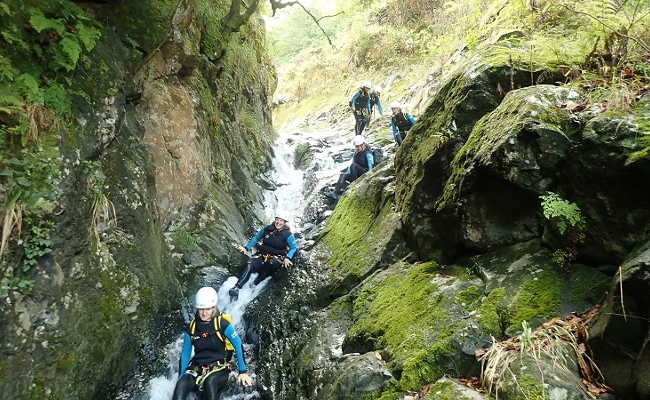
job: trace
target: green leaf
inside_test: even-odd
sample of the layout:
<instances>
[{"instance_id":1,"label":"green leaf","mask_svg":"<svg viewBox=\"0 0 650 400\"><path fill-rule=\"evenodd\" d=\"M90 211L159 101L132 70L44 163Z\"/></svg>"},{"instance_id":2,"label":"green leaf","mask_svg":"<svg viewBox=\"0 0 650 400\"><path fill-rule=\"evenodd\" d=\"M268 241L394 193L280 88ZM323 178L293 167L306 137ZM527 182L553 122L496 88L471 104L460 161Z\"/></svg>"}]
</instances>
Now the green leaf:
<instances>
[{"instance_id":1,"label":"green leaf","mask_svg":"<svg viewBox=\"0 0 650 400\"><path fill-rule=\"evenodd\" d=\"M84 24L80 23L76 25L77 31L78 29L79 38L87 51L91 51L94 48L97 41L101 36L101 31L91 26Z\"/></svg>"},{"instance_id":2,"label":"green leaf","mask_svg":"<svg viewBox=\"0 0 650 400\"><path fill-rule=\"evenodd\" d=\"M61 36L65 31L65 26L61 19L55 19L47 18L40 9L30 8L29 11L30 17L29 21L31 26L39 33L51 29L55 31Z\"/></svg>"},{"instance_id":3,"label":"green leaf","mask_svg":"<svg viewBox=\"0 0 650 400\"><path fill-rule=\"evenodd\" d=\"M14 15L13 14L11 11L11 10L8 5L2 2L0 2L0 15L2 14L10 16Z\"/></svg>"},{"instance_id":4,"label":"green leaf","mask_svg":"<svg viewBox=\"0 0 650 400\"><path fill-rule=\"evenodd\" d=\"M77 39L76 39L71 35L63 38L57 45L55 49L54 60L56 66L64 68L68 72L72 71L76 66L78 60L81 53L81 47Z\"/></svg>"},{"instance_id":5,"label":"green leaf","mask_svg":"<svg viewBox=\"0 0 650 400\"><path fill-rule=\"evenodd\" d=\"M30 185L29 181L26 179L22 177L19 177L15 179L15 182L19 185L26 187L29 187Z\"/></svg>"},{"instance_id":6,"label":"green leaf","mask_svg":"<svg viewBox=\"0 0 650 400\"><path fill-rule=\"evenodd\" d=\"M0 172L0 176L5 176L12 177L13 175L13 171L8 169L6 169Z\"/></svg>"},{"instance_id":7,"label":"green leaf","mask_svg":"<svg viewBox=\"0 0 650 400\"><path fill-rule=\"evenodd\" d=\"M43 97L43 92L40 88L38 83L35 77L26 73L19 76L16 80L16 87L22 95L26 98L31 102L36 104L43 105L44 100Z\"/></svg>"}]
</instances>

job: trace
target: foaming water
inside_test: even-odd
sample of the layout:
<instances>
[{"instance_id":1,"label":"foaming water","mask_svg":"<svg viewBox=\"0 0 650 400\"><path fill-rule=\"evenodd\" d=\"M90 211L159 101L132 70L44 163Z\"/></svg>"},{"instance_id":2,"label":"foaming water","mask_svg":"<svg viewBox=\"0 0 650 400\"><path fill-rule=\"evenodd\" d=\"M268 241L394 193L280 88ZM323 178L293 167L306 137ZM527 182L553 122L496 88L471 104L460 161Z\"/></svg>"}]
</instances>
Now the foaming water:
<instances>
[{"instance_id":1,"label":"foaming water","mask_svg":"<svg viewBox=\"0 0 650 400\"><path fill-rule=\"evenodd\" d=\"M238 278L231 276L220 286L218 293L218 307L220 311L227 313L233 318L233 323L241 337L244 337L245 328L243 317L247 305L261 293L268 284L270 278L266 279L257 285L252 284L258 274L251 274L249 281L239 292L237 300L231 301L228 291L236 284ZM150 380L148 386L148 400L171 400L178 377L179 367L179 360L183 342L181 334L176 341L167 346L167 373L162 376L158 376ZM248 392L234 384L237 375L233 371L229 377L229 388L223 391L220 396L220 400L246 400L259 399L261 395L255 390ZM255 374L250 373L251 377L255 380Z\"/></svg>"},{"instance_id":2,"label":"foaming water","mask_svg":"<svg viewBox=\"0 0 650 400\"><path fill-rule=\"evenodd\" d=\"M296 227L300 225L300 216L302 215L303 201L302 193L304 173L293 166L294 149L288 142L288 138L281 138L279 142L274 146L274 170L272 174L273 181L278 188L273 191L268 191L264 193L265 203L265 212L268 220L270 221L276 216L280 216L288 220L291 227Z\"/></svg>"},{"instance_id":3,"label":"foaming water","mask_svg":"<svg viewBox=\"0 0 650 400\"><path fill-rule=\"evenodd\" d=\"M273 171L271 177L277 189L264 192L265 213L269 222L276 216L281 216L289 220L292 230L299 229L301 225L300 218L304 210L304 198L303 194L304 172L293 168L294 147L286 137L281 137L274 147ZM237 283L237 278L233 276L225 278L227 271L224 267L213 266L204 268L202 272L205 284L218 288L218 306L220 311L228 313L233 318L233 323L241 337L245 338L246 326L243 318L247 306L268 286L271 279L268 278L256 285L252 285L258 274L252 274L246 285L239 290L238 298L232 302L228 292ZM151 378L146 386L146 392L139 395L137 400L171 400L178 377L180 355L182 347L182 334L177 339L166 347L167 367L165 374ZM220 400L258 400L262 397L256 390L246 389L235 383L237 374L233 371L229 377L229 383L219 396ZM251 368L249 374L256 382L255 367L255 360L248 358L247 362ZM330 157L320 153L315 158L321 162L331 163ZM251 355L250 344L244 344L244 350L247 355ZM194 400L197 396L190 396L187 400Z\"/></svg>"},{"instance_id":4,"label":"foaming water","mask_svg":"<svg viewBox=\"0 0 650 400\"><path fill-rule=\"evenodd\" d=\"M232 301L228 293L229 290L234 287L237 282L237 278L231 276L223 283L218 291L219 304L219 309L223 312L228 313L233 319L233 324L237 329L239 334L243 337L246 329L245 322L243 316L247 305L259 295L269 283L270 277L256 285L252 285L258 275L257 273L253 273L246 284L239 291L239 295L236 300Z\"/></svg>"}]
</instances>

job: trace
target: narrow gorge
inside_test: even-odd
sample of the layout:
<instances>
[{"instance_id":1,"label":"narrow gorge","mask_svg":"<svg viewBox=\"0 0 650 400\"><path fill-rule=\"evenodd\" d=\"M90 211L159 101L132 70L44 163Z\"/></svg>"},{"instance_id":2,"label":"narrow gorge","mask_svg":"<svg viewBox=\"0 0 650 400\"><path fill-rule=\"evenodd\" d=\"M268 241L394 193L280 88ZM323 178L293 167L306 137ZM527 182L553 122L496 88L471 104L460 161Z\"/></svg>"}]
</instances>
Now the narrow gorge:
<instances>
[{"instance_id":1,"label":"narrow gorge","mask_svg":"<svg viewBox=\"0 0 650 400\"><path fill-rule=\"evenodd\" d=\"M646 1L588 0L578 5L559 0L529 2L485 1L362 0L331 2L168 0L118 1L0 0L0 196L3 220L0 301L0 399L105 399L170 400L178 378L183 329L195 314L194 295L202 285L218 290L218 309L232 315L254 383L249 389L236 383L233 370L219 399L438 400L650 400L650 197L646 188L650 175L650 5ZM292 265L259 284L242 287L238 300L227 295L248 258L236 249L277 216L287 219L300 247ZM382 159L337 197L334 185L354 158L352 97L367 80L380 95L384 110L373 113L363 137L371 149L381 149ZM418 118L399 146L391 133L391 110L396 103Z\"/></svg>"}]
</instances>

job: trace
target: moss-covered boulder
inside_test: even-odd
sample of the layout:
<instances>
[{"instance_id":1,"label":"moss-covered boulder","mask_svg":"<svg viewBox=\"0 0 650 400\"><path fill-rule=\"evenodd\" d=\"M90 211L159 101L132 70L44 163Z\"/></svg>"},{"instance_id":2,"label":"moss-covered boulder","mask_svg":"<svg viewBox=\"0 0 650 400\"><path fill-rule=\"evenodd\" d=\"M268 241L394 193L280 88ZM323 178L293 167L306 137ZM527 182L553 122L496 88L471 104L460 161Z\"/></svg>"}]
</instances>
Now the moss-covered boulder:
<instances>
[{"instance_id":1,"label":"moss-covered boulder","mask_svg":"<svg viewBox=\"0 0 650 400\"><path fill-rule=\"evenodd\" d=\"M458 242L456 232L448 232L444 227L454 222L441 213L436 213L436 202L442 194L445 183L453 171L451 164L456 154L468 138L476 122L498 106L507 92L531 84L530 72L515 68L495 65L491 66L477 58L457 66L443 78L439 88L416 125L409 132L404 146L400 146L395 159L397 182L396 208L402 215L412 247L424 258L438 255L441 249ZM541 73L537 72L533 76L537 76Z\"/></svg>"},{"instance_id":2,"label":"moss-covered boulder","mask_svg":"<svg viewBox=\"0 0 650 400\"><path fill-rule=\"evenodd\" d=\"M448 378L441 378L429 388L427 393L423 398L423 400L486 400L486 396L462 384L456 380Z\"/></svg>"},{"instance_id":3,"label":"moss-covered boulder","mask_svg":"<svg viewBox=\"0 0 650 400\"><path fill-rule=\"evenodd\" d=\"M543 352L538 355L523 353L515 355L515 359L510 361L500 370L495 372L498 376L494 385L493 389L499 399L510 400L530 399L539 400L553 400L557 399L570 400L585 400L592 399L592 395L587 390L583 383L573 351L569 344L559 344L552 357Z\"/></svg>"},{"instance_id":4,"label":"moss-covered boulder","mask_svg":"<svg viewBox=\"0 0 650 400\"><path fill-rule=\"evenodd\" d=\"M443 376L470 376L478 373L480 367L474 356L476 349L489 346L491 338L502 339L520 332L523 320L535 328L550 319L581 311L598 302L605 296L609 278L596 270L585 266L574 266L568 275L553 263L550 251L542 247L539 241L532 241L461 261L457 265L445 266L432 262L420 264L397 263L365 280L352 297L352 322L343 342L343 352L348 353L364 353L378 350L387 359L390 370L399 380L395 387L399 390L417 390Z\"/></svg>"},{"instance_id":5,"label":"moss-covered boulder","mask_svg":"<svg viewBox=\"0 0 650 400\"><path fill-rule=\"evenodd\" d=\"M332 299L345 294L380 266L386 266L407 254L398 214L394 211L394 180L392 164L384 163L372 171L365 174L350 186L337 205L326 226L317 252L325 253L322 257L330 268L323 292L324 299Z\"/></svg>"},{"instance_id":6,"label":"moss-covered boulder","mask_svg":"<svg viewBox=\"0 0 650 400\"><path fill-rule=\"evenodd\" d=\"M411 234L411 243L420 255L453 257L466 249L480 252L541 236L545 222L540 213L540 195L550 191L562 193L582 209L590 229L579 252L590 262L601 263L616 262L648 235L647 229L636 229L646 225L650 218L647 212L650 200L636 191L636 182L648 179L650 171L646 158L625 165L634 150L640 150L637 138L643 135L645 121L638 113L617 117L605 115L593 118L593 113L582 116L569 111L565 105L579 101L580 94L574 90L550 85L537 85L509 92L494 110L463 125L440 109L430 110L414 129L411 148L404 145L396 157L397 185L397 206L407 231ZM460 133L453 135L440 130L440 121L427 119L429 114L455 125ZM424 168L416 156L424 152L431 157ZM427 129L433 129L437 134L427 136ZM441 92L442 99L455 104ZM587 120L584 129L581 121L583 117Z\"/></svg>"},{"instance_id":7,"label":"moss-covered boulder","mask_svg":"<svg viewBox=\"0 0 650 400\"><path fill-rule=\"evenodd\" d=\"M481 282L477 279L467 280L463 270L451 271L461 276L446 275L448 271L433 262L414 265L400 262L381 272L364 282L353 303L353 325L347 334L343 346L345 352L365 352L378 349L389 361L389 366L399 380L398 387L402 390L419 390L424 384L432 382L446 374L465 376L478 373L478 365L474 360L474 350L486 344L489 338L481 333L476 321L468 317L478 304L483 292Z\"/></svg>"},{"instance_id":8,"label":"moss-covered boulder","mask_svg":"<svg viewBox=\"0 0 650 400\"><path fill-rule=\"evenodd\" d=\"M518 332L524 320L533 326L537 326L551 318L564 316L573 312L581 312L602 300L607 292L609 277L593 268L582 265L573 265L563 272L554 261L551 252L535 240L529 242L507 247L469 259L465 263L485 279L486 297L482 299L478 312L478 318L482 331L500 340Z\"/></svg>"},{"instance_id":9,"label":"moss-covered boulder","mask_svg":"<svg viewBox=\"0 0 650 400\"><path fill-rule=\"evenodd\" d=\"M650 293L650 241L634 251L622 265L620 270L611 281L609 294L596 321L590 331L590 343L597 362L609 385L613 387L616 393L625 398L648 398L650 394L650 354L646 345L650 340L650 305L648 293Z\"/></svg>"}]
</instances>

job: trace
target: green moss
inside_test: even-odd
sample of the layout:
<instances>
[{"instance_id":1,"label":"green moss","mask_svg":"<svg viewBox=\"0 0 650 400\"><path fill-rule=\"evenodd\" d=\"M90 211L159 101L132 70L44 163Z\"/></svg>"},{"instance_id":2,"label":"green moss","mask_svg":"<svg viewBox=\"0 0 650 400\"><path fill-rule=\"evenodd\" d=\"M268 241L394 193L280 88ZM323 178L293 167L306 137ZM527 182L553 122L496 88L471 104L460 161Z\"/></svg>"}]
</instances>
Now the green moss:
<instances>
[{"instance_id":1,"label":"green moss","mask_svg":"<svg viewBox=\"0 0 650 400\"><path fill-rule=\"evenodd\" d=\"M404 151L404 146L400 147L395 158L396 173L400 176L397 195L399 211L408 214L411 203L417 192L417 186L422 180L426 171L425 165L437 152L446 146L452 136L459 134L453 125L454 117L463 102L467 97L469 92L470 81L463 71L449 79L446 83L437 93L418 122L411 130L406 140L415 140L415 145L408 146L409 152Z\"/></svg>"},{"instance_id":2,"label":"green moss","mask_svg":"<svg viewBox=\"0 0 650 400\"><path fill-rule=\"evenodd\" d=\"M505 288L498 288L493 290L483 299L479 309L479 323L482 331L498 339L502 339L506 336L505 332L510 322L511 317L506 298Z\"/></svg>"},{"instance_id":3,"label":"green moss","mask_svg":"<svg viewBox=\"0 0 650 400\"><path fill-rule=\"evenodd\" d=\"M525 400L549 400L549 395L548 390L544 387L542 383L537 381L534 376L527 375L523 375L519 380L519 387L523 395Z\"/></svg>"},{"instance_id":4,"label":"green moss","mask_svg":"<svg viewBox=\"0 0 650 400\"><path fill-rule=\"evenodd\" d=\"M449 341L459 325L458 321L451 320L447 310L452 300L440 295L434 295L437 288L431 281L436 275L438 264L431 262L413 266L403 263L392 273L375 283L364 287L354 302L353 311L355 322L347 336L370 337L375 338L379 347L385 348L392 357L391 365L402 372L399 387L403 390L415 390L443 375L444 371L440 361L454 352Z\"/></svg>"},{"instance_id":5,"label":"green moss","mask_svg":"<svg viewBox=\"0 0 650 400\"><path fill-rule=\"evenodd\" d=\"M462 306L469 311L475 310L479 305L481 299L483 295L483 291L479 287L475 286L471 286L466 289L457 295L456 302Z\"/></svg>"},{"instance_id":6,"label":"green moss","mask_svg":"<svg viewBox=\"0 0 650 400\"><path fill-rule=\"evenodd\" d=\"M437 204L437 209L441 210L456 203L461 194L464 180L477 166L487 164L490 160L494 151L503 145L507 140L520 134L538 134L543 127L544 133L555 132L559 135L565 135L562 129L563 124L555 119L550 123L545 123L539 113L546 112L554 105L559 107L561 100L557 98L559 93L555 88L548 86L534 86L509 92L502 101L498 108L481 118L474 126L469 137L461 149L455 156L452 163L452 173L445 185L441 198ZM532 124L537 124L535 132L527 128ZM555 118L560 118L560 114L556 114ZM570 92L565 89L564 94Z\"/></svg>"},{"instance_id":7,"label":"green moss","mask_svg":"<svg viewBox=\"0 0 650 400\"><path fill-rule=\"evenodd\" d=\"M393 239L394 233L398 225L398 216L394 213L391 200L382 204L381 195L382 186L376 185L362 190L358 187L348 190L347 194L340 200L326 227L324 241L330 251L328 263L336 272L343 281L343 286L355 284L364 276L381 260L388 242Z\"/></svg>"},{"instance_id":8,"label":"green moss","mask_svg":"<svg viewBox=\"0 0 650 400\"><path fill-rule=\"evenodd\" d=\"M535 319L545 320L559 315L562 302L562 292L565 282L564 276L555 271L543 271L523 283L517 295L514 299L511 306L512 313L511 328L518 329L521 325L522 321L531 321Z\"/></svg>"}]
</instances>

